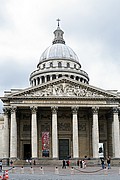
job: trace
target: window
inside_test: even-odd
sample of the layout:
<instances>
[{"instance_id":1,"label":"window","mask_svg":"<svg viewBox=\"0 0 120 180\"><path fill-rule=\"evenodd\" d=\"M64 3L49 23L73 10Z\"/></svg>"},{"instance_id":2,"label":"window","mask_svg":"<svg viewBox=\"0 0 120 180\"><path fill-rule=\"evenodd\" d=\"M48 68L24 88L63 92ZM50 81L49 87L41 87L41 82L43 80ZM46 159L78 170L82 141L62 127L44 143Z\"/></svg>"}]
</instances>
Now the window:
<instances>
[{"instance_id":1,"label":"window","mask_svg":"<svg viewBox=\"0 0 120 180\"><path fill-rule=\"evenodd\" d=\"M70 63L67 63L67 68L71 67L70 66Z\"/></svg>"},{"instance_id":2,"label":"window","mask_svg":"<svg viewBox=\"0 0 120 180\"><path fill-rule=\"evenodd\" d=\"M50 77L51 76L47 75L47 81L50 81Z\"/></svg>"},{"instance_id":3,"label":"window","mask_svg":"<svg viewBox=\"0 0 120 180\"><path fill-rule=\"evenodd\" d=\"M62 63L60 62L58 62L58 66L59 68L62 67Z\"/></svg>"},{"instance_id":4,"label":"window","mask_svg":"<svg viewBox=\"0 0 120 180\"><path fill-rule=\"evenodd\" d=\"M42 83L46 82L45 81L45 80L44 76L41 77Z\"/></svg>"},{"instance_id":5,"label":"window","mask_svg":"<svg viewBox=\"0 0 120 180\"><path fill-rule=\"evenodd\" d=\"M53 63L51 61L50 63L50 67L53 67Z\"/></svg>"},{"instance_id":6,"label":"window","mask_svg":"<svg viewBox=\"0 0 120 180\"><path fill-rule=\"evenodd\" d=\"M56 75L52 75L52 80L56 79Z\"/></svg>"},{"instance_id":7,"label":"window","mask_svg":"<svg viewBox=\"0 0 120 180\"><path fill-rule=\"evenodd\" d=\"M60 74L59 73L58 78L62 77L62 74Z\"/></svg>"}]
</instances>

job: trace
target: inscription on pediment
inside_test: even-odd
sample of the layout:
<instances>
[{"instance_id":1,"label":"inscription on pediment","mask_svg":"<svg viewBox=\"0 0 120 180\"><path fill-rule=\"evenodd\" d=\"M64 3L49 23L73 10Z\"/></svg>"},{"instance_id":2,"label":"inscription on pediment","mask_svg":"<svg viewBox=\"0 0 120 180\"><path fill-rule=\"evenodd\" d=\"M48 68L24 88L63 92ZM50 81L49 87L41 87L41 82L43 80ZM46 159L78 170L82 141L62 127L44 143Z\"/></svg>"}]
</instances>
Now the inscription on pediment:
<instances>
[{"instance_id":1,"label":"inscription on pediment","mask_svg":"<svg viewBox=\"0 0 120 180\"><path fill-rule=\"evenodd\" d=\"M86 87L82 87L79 85L73 85L66 83L60 83L62 84L55 85L51 85L47 87L44 89L42 89L36 92L32 92L28 94L25 94L25 96L29 96L34 97L38 96L42 97L46 96L44 97L51 96L70 96L85 97L106 97L101 94L102 93L95 92L91 90L90 90Z\"/></svg>"}]
</instances>

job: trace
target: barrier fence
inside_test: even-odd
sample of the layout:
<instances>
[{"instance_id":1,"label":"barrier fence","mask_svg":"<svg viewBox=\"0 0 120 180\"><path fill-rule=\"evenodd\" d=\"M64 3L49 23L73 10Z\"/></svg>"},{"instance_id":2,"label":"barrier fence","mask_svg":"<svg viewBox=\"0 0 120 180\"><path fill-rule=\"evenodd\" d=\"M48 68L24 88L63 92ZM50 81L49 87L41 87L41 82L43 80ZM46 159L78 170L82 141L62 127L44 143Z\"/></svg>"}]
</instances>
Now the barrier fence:
<instances>
[{"instance_id":1,"label":"barrier fence","mask_svg":"<svg viewBox=\"0 0 120 180\"><path fill-rule=\"evenodd\" d=\"M53 167L47 167L49 170L50 171L46 170L48 171L44 170L47 168L45 167L33 167L35 166L27 167L23 167L25 166L19 167L15 167L13 166L6 170L2 170L2 175L0 175L0 179L3 180L8 180L9 178L9 173L28 174L39 174L43 175L48 173L48 172L52 174L59 175L61 175L63 173L67 175L67 174L71 175L80 174L97 174L108 175L108 170L107 168L103 169L102 168L96 169L94 171L93 167L92 169L88 168L89 169L85 168L87 169L80 168L75 166L76 167L68 167L65 169L63 169L60 167L55 166L55 168ZM118 168L118 175L120 175L120 168ZM110 169L109 172L111 171ZM50 169L48 168L50 168L52 168Z\"/></svg>"}]
</instances>

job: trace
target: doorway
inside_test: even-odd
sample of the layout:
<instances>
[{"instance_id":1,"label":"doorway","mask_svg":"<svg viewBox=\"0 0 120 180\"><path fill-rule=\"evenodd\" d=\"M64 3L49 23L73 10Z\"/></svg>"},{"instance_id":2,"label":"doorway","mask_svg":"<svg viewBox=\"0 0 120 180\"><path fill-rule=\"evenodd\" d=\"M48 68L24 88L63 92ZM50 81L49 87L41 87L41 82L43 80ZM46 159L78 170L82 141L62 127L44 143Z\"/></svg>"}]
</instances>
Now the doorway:
<instances>
[{"instance_id":1,"label":"doorway","mask_svg":"<svg viewBox=\"0 0 120 180\"><path fill-rule=\"evenodd\" d=\"M59 159L61 160L66 159L69 155L69 139L59 139Z\"/></svg>"},{"instance_id":2,"label":"doorway","mask_svg":"<svg viewBox=\"0 0 120 180\"><path fill-rule=\"evenodd\" d=\"M24 159L29 159L27 160L31 159L31 144L24 144Z\"/></svg>"}]
</instances>

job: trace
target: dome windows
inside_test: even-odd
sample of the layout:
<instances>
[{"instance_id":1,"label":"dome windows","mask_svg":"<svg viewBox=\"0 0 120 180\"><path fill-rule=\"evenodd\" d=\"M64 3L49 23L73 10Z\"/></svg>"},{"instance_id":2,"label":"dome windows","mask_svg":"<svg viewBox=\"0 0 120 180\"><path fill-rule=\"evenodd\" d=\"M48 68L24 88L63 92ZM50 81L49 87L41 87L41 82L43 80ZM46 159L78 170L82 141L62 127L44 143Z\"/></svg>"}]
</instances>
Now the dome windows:
<instances>
[{"instance_id":1,"label":"dome windows","mask_svg":"<svg viewBox=\"0 0 120 180\"><path fill-rule=\"evenodd\" d=\"M70 68L70 63L67 63L67 68Z\"/></svg>"},{"instance_id":2,"label":"dome windows","mask_svg":"<svg viewBox=\"0 0 120 180\"><path fill-rule=\"evenodd\" d=\"M62 67L62 63L60 62L58 62L58 67L61 68Z\"/></svg>"},{"instance_id":3,"label":"dome windows","mask_svg":"<svg viewBox=\"0 0 120 180\"><path fill-rule=\"evenodd\" d=\"M50 63L50 67L53 67L53 63L51 61Z\"/></svg>"}]
</instances>

